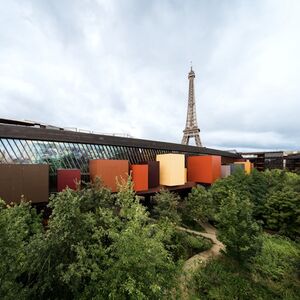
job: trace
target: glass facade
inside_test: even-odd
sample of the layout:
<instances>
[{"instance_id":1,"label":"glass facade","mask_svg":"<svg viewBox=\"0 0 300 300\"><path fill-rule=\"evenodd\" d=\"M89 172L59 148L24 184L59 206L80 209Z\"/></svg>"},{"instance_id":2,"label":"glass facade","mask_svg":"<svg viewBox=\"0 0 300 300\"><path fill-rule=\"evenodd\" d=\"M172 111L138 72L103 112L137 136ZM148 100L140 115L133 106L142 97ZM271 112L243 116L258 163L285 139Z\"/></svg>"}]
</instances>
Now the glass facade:
<instances>
[{"instance_id":1,"label":"glass facade","mask_svg":"<svg viewBox=\"0 0 300 300\"><path fill-rule=\"evenodd\" d=\"M64 168L69 169L76 168L80 169L83 175L88 175L88 164L90 159L124 159L129 160L131 164L142 163L148 161L155 160L157 154L170 153L170 151L165 150L142 148L122 146L117 146L93 144L72 143L30 140L20 139L12 139L0 138L0 163L11 163L24 164L47 163L50 167L50 175L56 175L56 170L59 168Z\"/></svg>"}]
</instances>

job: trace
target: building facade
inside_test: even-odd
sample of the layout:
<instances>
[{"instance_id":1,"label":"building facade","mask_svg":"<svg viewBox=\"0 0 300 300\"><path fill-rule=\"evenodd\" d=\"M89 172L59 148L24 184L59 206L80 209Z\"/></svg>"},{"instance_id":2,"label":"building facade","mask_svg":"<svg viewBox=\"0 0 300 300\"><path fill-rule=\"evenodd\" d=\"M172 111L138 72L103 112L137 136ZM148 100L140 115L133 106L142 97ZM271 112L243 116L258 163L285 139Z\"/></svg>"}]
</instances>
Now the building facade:
<instances>
[{"instance_id":1,"label":"building facade","mask_svg":"<svg viewBox=\"0 0 300 300\"><path fill-rule=\"evenodd\" d=\"M172 153L179 153L189 155L219 155L226 159L235 159L240 157L239 154L202 147L198 147L172 143L121 137L69 131L61 128L51 129L39 126L23 123L22 124L16 123L0 123L0 163L27 164L39 164L44 163L49 165L50 176L56 175L56 170L60 168L71 169L75 168L80 169L83 175L89 175L88 165L89 159L126 159L132 164L137 164L155 160L157 154Z\"/></svg>"}]
</instances>

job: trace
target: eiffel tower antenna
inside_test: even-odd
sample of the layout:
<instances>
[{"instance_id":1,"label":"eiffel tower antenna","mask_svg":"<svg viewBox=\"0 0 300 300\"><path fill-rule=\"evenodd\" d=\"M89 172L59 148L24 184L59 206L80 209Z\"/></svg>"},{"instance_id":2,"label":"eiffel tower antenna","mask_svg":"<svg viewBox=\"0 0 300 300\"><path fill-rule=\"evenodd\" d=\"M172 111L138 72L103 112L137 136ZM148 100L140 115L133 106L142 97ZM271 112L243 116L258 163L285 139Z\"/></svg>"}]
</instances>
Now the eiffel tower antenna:
<instances>
[{"instance_id":1,"label":"eiffel tower antenna","mask_svg":"<svg viewBox=\"0 0 300 300\"><path fill-rule=\"evenodd\" d=\"M194 82L195 74L192 68L192 61L191 64L191 69L188 75L189 83L188 105L187 114L186 126L183 132L182 144L188 145L189 143L190 138L195 138L195 142L197 147L202 147L202 145L199 134L200 130L197 124L196 109L195 101L194 86Z\"/></svg>"}]
</instances>

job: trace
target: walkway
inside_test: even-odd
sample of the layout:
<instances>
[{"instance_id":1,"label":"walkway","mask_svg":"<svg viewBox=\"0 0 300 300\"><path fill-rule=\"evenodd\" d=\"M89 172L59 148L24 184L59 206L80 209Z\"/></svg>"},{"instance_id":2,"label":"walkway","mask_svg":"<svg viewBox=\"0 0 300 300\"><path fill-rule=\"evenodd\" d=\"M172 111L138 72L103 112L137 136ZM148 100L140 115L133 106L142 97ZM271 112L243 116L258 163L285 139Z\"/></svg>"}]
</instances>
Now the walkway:
<instances>
[{"instance_id":1,"label":"walkway","mask_svg":"<svg viewBox=\"0 0 300 300\"><path fill-rule=\"evenodd\" d=\"M193 272L197 270L200 266L204 265L207 260L213 257L218 257L223 249L224 251L224 245L217 239L216 234L216 229L209 224L205 223L200 225L204 228L205 232L200 232L188 229L182 227L178 227L178 229L187 232L207 238L211 240L214 245L209 249L193 256L187 260L184 264L183 269L183 274L180 280L181 284L181 288L182 298L180 299L188 299L188 284L192 278Z\"/></svg>"}]
</instances>

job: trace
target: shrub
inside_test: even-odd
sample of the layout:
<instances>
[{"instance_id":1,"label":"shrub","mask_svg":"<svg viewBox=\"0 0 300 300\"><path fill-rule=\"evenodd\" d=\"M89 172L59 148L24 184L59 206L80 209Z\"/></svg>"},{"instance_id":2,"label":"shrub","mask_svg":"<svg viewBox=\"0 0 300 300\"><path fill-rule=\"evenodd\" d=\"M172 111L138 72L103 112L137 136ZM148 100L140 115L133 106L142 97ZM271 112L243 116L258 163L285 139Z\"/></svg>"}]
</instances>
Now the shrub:
<instances>
[{"instance_id":1,"label":"shrub","mask_svg":"<svg viewBox=\"0 0 300 300\"><path fill-rule=\"evenodd\" d=\"M251 268L254 279L269 287L280 299L298 299L300 292L299 270L300 264L300 250L299 245L286 238L278 236L272 236L265 234L263 237L263 245L261 253L254 258Z\"/></svg>"},{"instance_id":2,"label":"shrub","mask_svg":"<svg viewBox=\"0 0 300 300\"><path fill-rule=\"evenodd\" d=\"M237 299L245 300L252 299L274 299L274 293L267 288L251 280L250 274L245 271L241 270L240 266L230 259L226 258L223 258L209 261L204 268L200 268L194 275L191 289L194 289L196 296L202 299L226 300Z\"/></svg>"}]
</instances>

